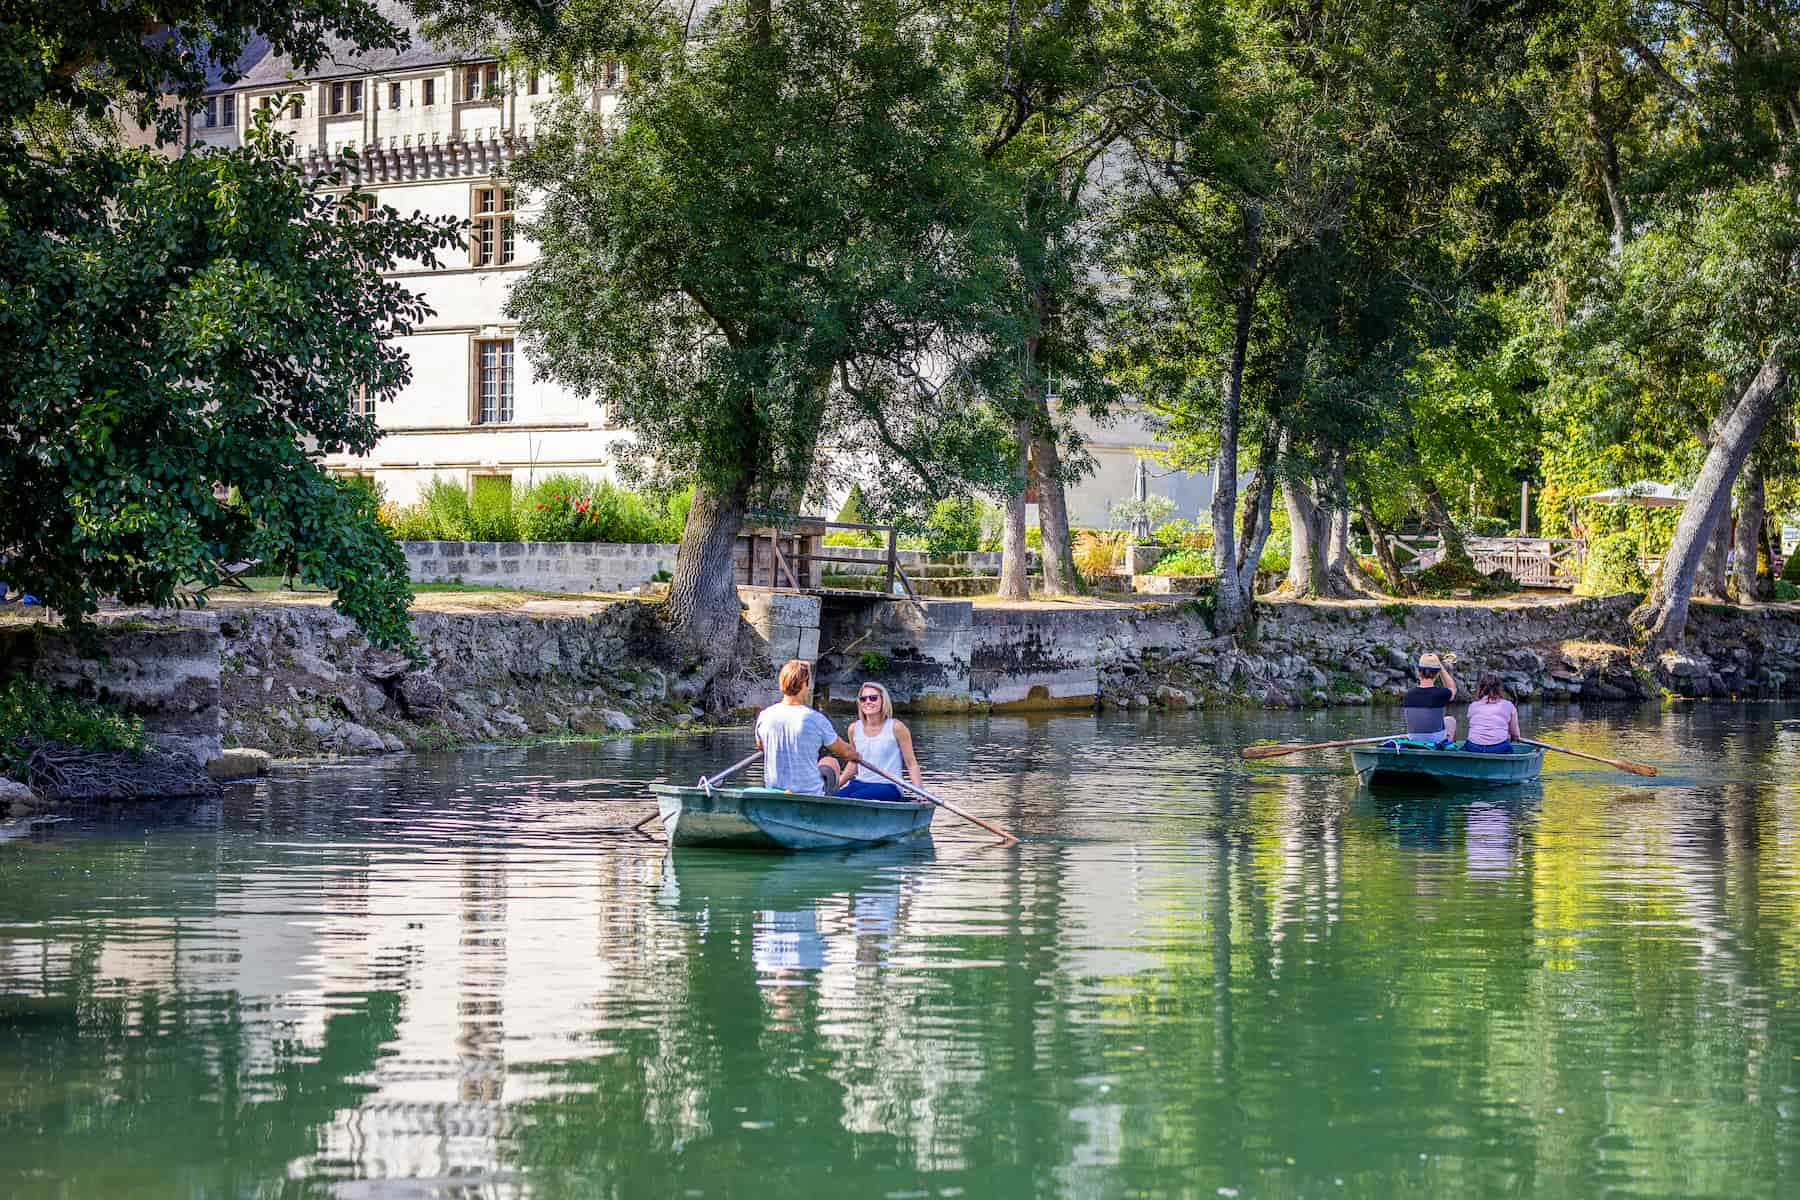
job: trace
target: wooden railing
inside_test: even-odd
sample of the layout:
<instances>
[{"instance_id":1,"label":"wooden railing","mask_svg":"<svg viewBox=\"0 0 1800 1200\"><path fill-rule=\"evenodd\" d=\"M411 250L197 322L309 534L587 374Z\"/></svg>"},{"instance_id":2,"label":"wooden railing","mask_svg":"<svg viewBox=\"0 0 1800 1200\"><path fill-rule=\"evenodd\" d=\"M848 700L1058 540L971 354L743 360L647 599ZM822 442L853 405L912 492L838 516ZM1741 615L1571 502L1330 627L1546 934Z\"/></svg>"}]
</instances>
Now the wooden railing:
<instances>
[{"instance_id":1,"label":"wooden railing","mask_svg":"<svg viewBox=\"0 0 1800 1200\"><path fill-rule=\"evenodd\" d=\"M899 560L895 527L799 518L759 527L747 528L740 534L733 561L739 585L811 592L823 592L823 563L870 565L873 560L880 569L883 585L879 594L893 596L897 583L910 601L919 599ZM885 552L880 560L833 551L841 549L824 545L825 534L834 531L873 533L883 542Z\"/></svg>"},{"instance_id":2,"label":"wooden railing","mask_svg":"<svg viewBox=\"0 0 1800 1200\"><path fill-rule=\"evenodd\" d=\"M1586 540L1575 538L1499 538L1467 537L1464 544L1478 571L1488 575L1504 570L1525 587L1550 588L1573 588L1579 580L1586 553ZM1437 565L1443 558L1442 542L1435 534L1392 537L1392 543L1415 556L1406 569L1421 570Z\"/></svg>"}]
</instances>

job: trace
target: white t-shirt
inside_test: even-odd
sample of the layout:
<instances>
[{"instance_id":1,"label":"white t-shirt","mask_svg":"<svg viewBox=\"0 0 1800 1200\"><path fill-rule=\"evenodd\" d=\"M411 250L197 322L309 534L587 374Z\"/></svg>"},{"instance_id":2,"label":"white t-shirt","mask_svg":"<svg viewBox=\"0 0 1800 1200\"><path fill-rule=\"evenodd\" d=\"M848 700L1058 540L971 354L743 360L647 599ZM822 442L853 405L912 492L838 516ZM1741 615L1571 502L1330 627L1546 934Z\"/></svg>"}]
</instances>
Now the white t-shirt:
<instances>
[{"instance_id":1,"label":"white t-shirt","mask_svg":"<svg viewBox=\"0 0 1800 1200\"><path fill-rule=\"evenodd\" d=\"M838 739L830 720L811 706L778 703L762 710L755 723L756 735L763 749L763 769L765 786L810 794L822 794L824 790L818 763L825 746Z\"/></svg>"}]
</instances>

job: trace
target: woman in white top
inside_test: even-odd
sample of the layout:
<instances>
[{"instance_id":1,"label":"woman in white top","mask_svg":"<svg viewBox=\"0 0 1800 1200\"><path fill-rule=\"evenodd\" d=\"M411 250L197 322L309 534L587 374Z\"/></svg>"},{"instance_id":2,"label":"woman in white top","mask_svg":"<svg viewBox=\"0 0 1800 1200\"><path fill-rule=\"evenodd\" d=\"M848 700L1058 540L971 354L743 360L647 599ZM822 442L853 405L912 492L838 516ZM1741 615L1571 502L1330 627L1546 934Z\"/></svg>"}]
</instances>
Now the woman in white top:
<instances>
[{"instance_id":1,"label":"woman in white top","mask_svg":"<svg viewBox=\"0 0 1800 1200\"><path fill-rule=\"evenodd\" d=\"M897 778L902 776L902 768L912 783L923 786L922 773L915 755L910 732L904 724L894 718L891 698L886 688L878 683L865 682L858 687L858 710L861 717L847 728L848 737L861 758ZM902 790L873 772L855 764L846 763L840 769L836 795L867 799L898 800L904 798Z\"/></svg>"}]
</instances>

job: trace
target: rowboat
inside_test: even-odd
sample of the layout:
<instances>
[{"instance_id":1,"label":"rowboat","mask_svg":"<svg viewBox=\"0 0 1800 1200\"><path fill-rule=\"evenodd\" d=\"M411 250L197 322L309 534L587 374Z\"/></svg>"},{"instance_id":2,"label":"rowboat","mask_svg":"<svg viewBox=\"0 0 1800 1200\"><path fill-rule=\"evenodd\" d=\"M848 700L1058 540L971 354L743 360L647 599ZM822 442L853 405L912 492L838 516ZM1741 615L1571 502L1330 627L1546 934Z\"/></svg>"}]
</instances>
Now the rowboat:
<instances>
[{"instance_id":1,"label":"rowboat","mask_svg":"<svg viewBox=\"0 0 1800 1200\"><path fill-rule=\"evenodd\" d=\"M1359 779L1370 785L1395 785L1449 789L1495 788L1537 780L1542 768L1543 749L1516 745L1510 754L1490 754L1383 743L1379 745L1353 747L1350 753Z\"/></svg>"},{"instance_id":2,"label":"rowboat","mask_svg":"<svg viewBox=\"0 0 1800 1200\"><path fill-rule=\"evenodd\" d=\"M927 833L936 807L930 803L910 799L890 801L798 793L762 787L730 788L654 784L650 789L657 799L661 822L671 845L795 851L874 846Z\"/></svg>"}]
</instances>

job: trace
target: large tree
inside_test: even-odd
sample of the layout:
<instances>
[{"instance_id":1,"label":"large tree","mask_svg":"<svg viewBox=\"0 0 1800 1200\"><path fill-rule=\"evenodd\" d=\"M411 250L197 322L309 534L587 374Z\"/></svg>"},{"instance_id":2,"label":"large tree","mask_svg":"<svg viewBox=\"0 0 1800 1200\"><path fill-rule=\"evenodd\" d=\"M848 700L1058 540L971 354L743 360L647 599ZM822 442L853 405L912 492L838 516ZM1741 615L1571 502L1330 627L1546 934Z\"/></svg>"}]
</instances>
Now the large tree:
<instances>
[{"instance_id":1,"label":"large tree","mask_svg":"<svg viewBox=\"0 0 1800 1200\"><path fill-rule=\"evenodd\" d=\"M1018 390L1018 368L1001 349L1019 344L1004 194L979 150L975 111L945 65L945 24L894 0L756 0L716 7L696 25L649 16L627 39L601 21L587 57L625 52L632 83L610 122L573 99L546 122L515 174L544 207L531 229L543 250L509 303L526 341L551 378L614 406L635 436L638 469L693 480L696 490L672 581L669 618L696 648L688 687L704 687L733 656L739 609L732 568L733 544L751 511L794 511L837 470L874 458L884 470L864 494L892 510L969 486L1003 491L1010 485L1004 431L982 398ZM555 43L568 56L577 28Z\"/></svg>"},{"instance_id":2,"label":"large tree","mask_svg":"<svg viewBox=\"0 0 1800 1200\"><path fill-rule=\"evenodd\" d=\"M167 140L213 70L233 79L233 65L254 36L307 67L320 61L334 36L362 46L401 44L404 35L370 4L345 0L284 0L216 5L174 1L126 6L6 4L0 39L0 248L8 262L0 297L0 578L36 594L79 629L103 596L162 605L220 578L221 564L247 556L294 563L305 578L337 590L336 604L383 644L407 643L405 558L377 521L372 497L323 473L320 454L371 449L377 428L354 399L391 397L409 378L407 358L392 342L426 312L420 301L378 274L403 259L426 259L457 236L453 223L401 218L390 209L363 220L359 205L316 198L265 128L241 151L127 149L118 142L113 120L147 122Z\"/></svg>"}]
</instances>

